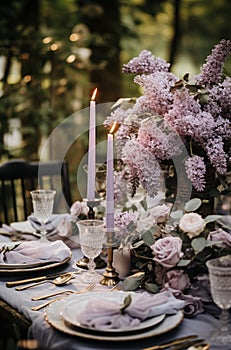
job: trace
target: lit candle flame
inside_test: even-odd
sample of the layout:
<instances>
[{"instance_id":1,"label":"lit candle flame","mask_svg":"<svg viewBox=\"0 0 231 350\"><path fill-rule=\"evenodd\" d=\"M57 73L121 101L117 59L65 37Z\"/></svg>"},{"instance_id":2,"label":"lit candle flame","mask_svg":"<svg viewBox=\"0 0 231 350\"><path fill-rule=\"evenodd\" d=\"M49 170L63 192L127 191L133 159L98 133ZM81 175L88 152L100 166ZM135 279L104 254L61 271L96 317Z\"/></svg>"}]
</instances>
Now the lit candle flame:
<instances>
[{"instance_id":1,"label":"lit candle flame","mask_svg":"<svg viewBox=\"0 0 231 350\"><path fill-rule=\"evenodd\" d=\"M118 126L117 122L114 122L111 127L109 133L112 134L115 132Z\"/></svg>"},{"instance_id":2,"label":"lit candle flame","mask_svg":"<svg viewBox=\"0 0 231 350\"><path fill-rule=\"evenodd\" d=\"M94 101L96 97L97 92L97 88L95 88L92 94L91 101Z\"/></svg>"}]
</instances>

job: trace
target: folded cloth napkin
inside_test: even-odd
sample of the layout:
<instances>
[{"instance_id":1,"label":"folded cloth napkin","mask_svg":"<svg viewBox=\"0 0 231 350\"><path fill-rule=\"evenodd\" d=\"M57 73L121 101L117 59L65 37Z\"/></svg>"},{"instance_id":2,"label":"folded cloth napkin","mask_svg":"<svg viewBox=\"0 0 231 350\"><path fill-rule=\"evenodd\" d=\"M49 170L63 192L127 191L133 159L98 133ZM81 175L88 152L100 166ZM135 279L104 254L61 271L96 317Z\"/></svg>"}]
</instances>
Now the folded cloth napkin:
<instances>
[{"instance_id":1,"label":"folded cloth napkin","mask_svg":"<svg viewBox=\"0 0 231 350\"><path fill-rule=\"evenodd\" d=\"M118 302L110 301L103 299L91 299L86 305L83 311L78 315L77 320L80 324L102 330L107 329L122 329L137 326L143 321L148 318L164 314L175 314L184 307L184 301L176 299L171 292L165 291L154 295L152 295L146 292L140 294L140 296L133 299L130 305L121 314L121 306Z\"/></svg>"},{"instance_id":2,"label":"folded cloth napkin","mask_svg":"<svg viewBox=\"0 0 231 350\"><path fill-rule=\"evenodd\" d=\"M2 248L0 252L0 263L5 264L23 264L46 263L59 262L64 260L69 257L71 257L71 252L67 245L60 240L54 242L42 243L38 241L26 241L19 244L15 246L15 248L9 247L11 248Z\"/></svg>"},{"instance_id":3,"label":"folded cloth napkin","mask_svg":"<svg viewBox=\"0 0 231 350\"><path fill-rule=\"evenodd\" d=\"M71 218L69 214L53 214L50 219L46 222L45 227L44 227L47 232L48 235L57 234L61 235L62 236L66 236L70 233L71 227ZM28 217L28 220L35 229L39 231L41 228L41 224L37 218L36 218L33 214Z\"/></svg>"},{"instance_id":4,"label":"folded cloth napkin","mask_svg":"<svg viewBox=\"0 0 231 350\"><path fill-rule=\"evenodd\" d=\"M50 219L50 220L46 222L45 227L47 233L46 237L51 241L53 241L57 239L61 239L62 240L71 248L79 248L80 246L78 242L72 237L72 220L70 215L68 214L53 214ZM29 215L28 219L32 226L33 227L38 231L41 229L41 224L34 215Z\"/></svg>"}]
</instances>

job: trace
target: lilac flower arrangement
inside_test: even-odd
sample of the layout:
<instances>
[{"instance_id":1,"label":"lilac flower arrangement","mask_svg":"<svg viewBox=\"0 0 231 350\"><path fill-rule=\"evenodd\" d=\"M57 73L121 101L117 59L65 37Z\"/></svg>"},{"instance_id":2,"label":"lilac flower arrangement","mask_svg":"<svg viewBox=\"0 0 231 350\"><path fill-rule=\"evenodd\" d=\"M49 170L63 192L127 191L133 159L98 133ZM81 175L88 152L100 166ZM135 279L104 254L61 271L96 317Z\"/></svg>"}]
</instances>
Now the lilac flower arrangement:
<instances>
[{"instance_id":1,"label":"lilac flower arrangement","mask_svg":"<svg viewBox=\"0 0 231 350\"><path fill-rule=\"evenodd\" d=\"M116 135L117 157L121 158L126 167L126 178L129 183L129 190L133 196L139 184L154 198L158 191L161 168L159 164L183 154L183 149L187 149L187 157L183 159L186 174L195 190L202 191L206 188L206 174L210 168L213 168L216 174L223 176L230 167L231 110L231 78L224 75L223 69L225 61L231 52L231 41L223 39L215 46L202 67L200 73L190 81L188 73L181 79L169 71L169 64L163 59L153 56L151 52L144 50L136 57L123 66L123 73L136 75L133 81L142 88L142 95L136 99L121 99L116 103L112 112L105 120L105 126L108 127L115 121L120 125Z\"/></svg>"}]
</instances>

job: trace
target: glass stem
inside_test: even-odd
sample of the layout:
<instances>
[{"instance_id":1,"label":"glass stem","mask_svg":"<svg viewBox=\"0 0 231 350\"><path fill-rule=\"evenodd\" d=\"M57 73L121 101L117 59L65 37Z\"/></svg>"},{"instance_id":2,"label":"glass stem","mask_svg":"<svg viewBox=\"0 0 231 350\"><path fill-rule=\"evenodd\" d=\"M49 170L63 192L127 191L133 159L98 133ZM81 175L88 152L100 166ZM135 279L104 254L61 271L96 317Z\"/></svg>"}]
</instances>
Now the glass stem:
<instances>
[{"instance_id":1,"label":"glass stem","mask_svg":"<svg viewBox=\"0 0 231 350\"><path fill-rule=\"evenodd\" d=\"M222 309L220 316L220 320L222 325L221 329L226 332L227 331L230 329L229 326L230 320L229 313L228 309Z\"/></svg>"},{"instance_id":2,"label":"glass stem","mask_svg":"<svg viewBox=\"0 0 231 350\"><path fill-rule=\"evenodd\" d=\"M89 272L93 273L96 266L96 265L93 258L89 258L89 261L87 265L88 267Z\"/></svg>"}]
</instances>

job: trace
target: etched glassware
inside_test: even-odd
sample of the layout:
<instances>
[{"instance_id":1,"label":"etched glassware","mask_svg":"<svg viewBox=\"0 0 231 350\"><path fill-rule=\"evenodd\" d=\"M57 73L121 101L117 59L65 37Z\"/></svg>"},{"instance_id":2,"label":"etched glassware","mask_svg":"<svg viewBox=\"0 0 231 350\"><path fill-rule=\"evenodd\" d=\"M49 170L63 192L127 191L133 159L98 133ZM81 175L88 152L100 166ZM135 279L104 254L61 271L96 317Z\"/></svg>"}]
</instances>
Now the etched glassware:
<instances>
[{"instance_id":1,"label":"etched glassware","mask_svg":"<svg viewBox=\"0 0 231 350\"><path fill-rule=\"evenodd\" d=\"M211 292L214 301L221 309L220 319L221 323L221 328L213 330L211 335L211 339L215 342L225 344L231 344L231 330L230 317L229 310L231 306L231 255L225 256L207 261L206 265L207 265L209 273Z\"/></svg>"},{"instance_id":2,"label":"etched glassware","mask_svg":"<svg viewBox=\"0 0 231 350\"><path fill-rule=\"evenodd\" d=\"M80 277L83 283L98 283L102 279L102 275L101 275L95 271L95 264L94 260L101 252L106 235L105 234L105 226L103 220L82 220L77 222L77 225L79 229L79 236L81 248L82 253L89 259L88 264L88 271L83 273L84 274Z\"/></svg>"},{"instance_id":3,"label":"etched glassware","mask_svg":"<svg viewBox=\"0 0 231 350\"><path fill-rule=\"evenodd\" d=\"M42 189L38 190L35 190L30 192L32 199L33 210L33 214L38 221L39 221L41 225L40 232L44 240L47 233L46 227L46 223L50 220L53 210L54 200L56 192L55 190L49 190Z\"/></svg>"}]
</instances>

